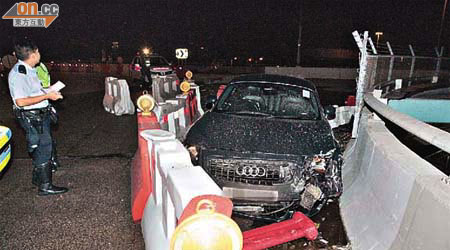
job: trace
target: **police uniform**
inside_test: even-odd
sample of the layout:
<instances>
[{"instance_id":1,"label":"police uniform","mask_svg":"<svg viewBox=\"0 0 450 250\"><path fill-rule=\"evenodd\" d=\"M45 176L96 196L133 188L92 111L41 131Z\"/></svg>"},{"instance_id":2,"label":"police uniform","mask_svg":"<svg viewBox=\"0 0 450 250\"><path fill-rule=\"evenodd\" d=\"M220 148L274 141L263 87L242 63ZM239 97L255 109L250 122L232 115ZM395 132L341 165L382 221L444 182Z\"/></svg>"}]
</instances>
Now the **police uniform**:
<instances>
[{"instance_id":1,"label":"police uniform","mask_svg":"<svg viewBox=\"0 0 450 250\"><path fill-rule=\"evenodd\" d=\"M20 124L25 131L27 143L27 148L32 157L33 169L32 183L39 186L39 195L56 194L66 192L67 189L54 186L52 184L51 162L50 161L52 154L52 143L51 126L49 101L45 100L35 104L21 107L17 106L16 100L22 98L32 97L44 95L45 93L42 89L41 82L38 77L36 70L24 62L19 60L10 71L8 78L10 92L14 105L14 112Z\"/></svg>"},{"instance_id":2,"label":"police uniform","mask_svg":"<svg viewBox=\"0 0 450 250\"><path fill-rule=\"evenodd\" d=\"M17 64L12 69L8 78L10 93L17 111L18 112L23 113L18 118L20 124L26 132L26 136L28 147L28 152L32 154L33 161L33 165L39 165L47 162L51 159L52 145L52 140L50 132L50 120L48 114L49 101L45 100L32 105L19 108L16 103L16 99L38 96L45 94L42 89L41 84L35 70L21 60L19 60Z\"/></svg>"},{"instance_id":3,"label":"police uniform","mask_svg":"<svg viewBox=\"0 0 450 250\"><path fill-rule=\"evenodd\" d=\"M38 78L40 80L42 88L47 90L50 86L51 80L49 72L47 68L44 63L41 62L35 67ZM52 153L50 161L52 166L52 171L55 172L60 166L60 164L57 158L57 156L56 139L52 136ZM51 102L49 105L50 109L50 117L54 117L55 118L52 123L56 124L57 117L56 112L56 111L53 106L52 108Z\"/></svg>"},{"instance_id":4,"label":"police uniform","mask_svg":"<svg viewBox=\"0 0 450 250\"><path fill-rule=\"evenodd\" d=\"M11 70L8 77L9 87L11 96L15 105L17 106L15 100L21 98L39 96L45 94L42 90L41 84L36 72L36 70L27 64L20 60L18 61ZM29 106L23 107L24 110L32 109L46 108L49 104L48 100L44 100L45 101Z\"/></svg>"}]
</instances>

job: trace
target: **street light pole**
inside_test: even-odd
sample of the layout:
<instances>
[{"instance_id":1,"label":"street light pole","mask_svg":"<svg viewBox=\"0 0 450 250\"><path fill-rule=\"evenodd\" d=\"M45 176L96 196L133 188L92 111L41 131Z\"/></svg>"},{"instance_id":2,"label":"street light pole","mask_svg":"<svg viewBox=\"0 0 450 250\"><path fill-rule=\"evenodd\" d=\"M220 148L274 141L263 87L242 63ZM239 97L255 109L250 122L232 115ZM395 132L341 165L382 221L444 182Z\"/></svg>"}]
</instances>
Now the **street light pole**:
<instances>
[{"instance_id":1,"label":"street light pole","mask_svg":"<svg viewBox=\"0 0 450 250\"><path fill-rule=\"evenodd\" d=\"M445 0L442 13L440 28L440 32L439 33L437 46L438 48L439 49L441 45L441 39L443 31L443 29L445 18L446 11L448 2L448 0Z\"/></svg>"},{"instance_id":2,"label":"street light pole","mask_svg":"<svg viewBox=\"0 0 450 250\"><path fill-rule=\"evenodd\" d=\"M379 40L381 35L382 37L383 33L384 32L375 32L376 37L377 36L376 46L378 49Z\"/></svg>"},{"instance_id":3,"label":"street light pole","mask_svg":"<svg viewBox=\"0 0 450 250\"><path fill-rule=\"evenodd\" d=\"M301 51L302 33L302 24L303 6L303 1L300 1L299 6L300 4L299 13L299 29L298 34L297 51L297 56L296 65L299 66L300 66L301 55Z\"/></svg>"}]
</instances>

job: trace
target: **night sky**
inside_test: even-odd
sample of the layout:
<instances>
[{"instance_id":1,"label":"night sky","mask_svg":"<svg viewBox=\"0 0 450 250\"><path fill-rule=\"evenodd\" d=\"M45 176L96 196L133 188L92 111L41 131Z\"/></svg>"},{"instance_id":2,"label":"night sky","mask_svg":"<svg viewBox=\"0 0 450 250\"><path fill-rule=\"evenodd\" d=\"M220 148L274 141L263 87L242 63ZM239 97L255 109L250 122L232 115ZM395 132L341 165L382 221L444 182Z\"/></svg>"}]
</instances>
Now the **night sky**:
<instances>
[{"instance_id":1,"label":"night sky","mask_svg":"<svg viewBox=\"0 0 450 250\"><path fill-rule=\"evenodd\" d=\"M110 49L112 41L118 41L120 45L120 54L126 58L131 57L138 49L147 44L152 46L155 51L167 57L170 61L175 61L174 48L187 47L194 58L201 53L206 54L212 60L229 60L235 56L242 58L251 57L264 57L268 63L293 63L296 57L300 10L303 9L302 22L302 50L306 51L319 48L341 48L357 50L351 32L368 30L375 39L374 31L383 31L382 41L388 40L393 44L405 45L412 44L418 47L431 48L437 45L439 31L444 0L379 0L375 1L353 0L331 0L279 1L249 0L244 1L226 0L217 1L197 0L182 1L176 0L138 0L82 1L35 1L40 4L47 3L57 3L60 8L59 17L47 28L13 28L13 20L0 20L0 55L10 52L14 40L26 36L31 37L39 46L44 59L64 60L100 58L102 48ZM442 45L448 47L450 43L450 19L448 6L442 41ZM11 8L16 1L1 0L0 7L1 16Z\"/></svg>"}]
</instances>

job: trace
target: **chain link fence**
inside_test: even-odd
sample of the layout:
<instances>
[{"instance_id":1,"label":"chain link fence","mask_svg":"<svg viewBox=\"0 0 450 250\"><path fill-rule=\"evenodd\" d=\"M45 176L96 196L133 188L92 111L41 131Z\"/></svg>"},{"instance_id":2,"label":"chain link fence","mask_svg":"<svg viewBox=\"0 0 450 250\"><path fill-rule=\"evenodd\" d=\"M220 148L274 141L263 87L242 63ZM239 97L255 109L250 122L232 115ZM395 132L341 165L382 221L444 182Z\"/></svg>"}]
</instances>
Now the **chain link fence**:
<instances>
[{"instance_id":1,"label":"chain link fence","mask_svg":"<svg viewBox=\"0 0 450 250\"><path fill-rule=\"evenodd\" d=\"M441 78L448 78L450 75L450 58L443 55L443 47L441 50L435 49L414 49L411 45L405 46L393 46L388 43L375 48L372 43L367 43L367 74L368 80L367 89L372 89L376 86L397 79L408 79L410 83L421 78L430 78L434 76Z\"/></svg>"}]
</instances>

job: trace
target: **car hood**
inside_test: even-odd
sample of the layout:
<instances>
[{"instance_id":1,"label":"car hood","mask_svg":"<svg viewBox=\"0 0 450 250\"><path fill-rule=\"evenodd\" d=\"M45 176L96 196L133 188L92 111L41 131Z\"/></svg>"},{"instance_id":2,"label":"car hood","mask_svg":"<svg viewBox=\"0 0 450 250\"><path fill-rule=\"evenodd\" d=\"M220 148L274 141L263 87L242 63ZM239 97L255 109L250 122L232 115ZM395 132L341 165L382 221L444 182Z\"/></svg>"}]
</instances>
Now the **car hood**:
<instances>
[{"instance_id":1,"label":"car hood","mask_svg":"<svg viewBox=\"0 0 450 250\"><path fill-rule=\"evenodd\" d=\"M200 146L207 149L216 149L243 152L256 153L288 154L293 155L310 155L327 152L335 147L333 136L328 122L323 120L308 121L269 118L250 116L235 115L213 112L206 112L190 129L186 135L185 140L185 144Z\"/></svg>"}]
</instances>

